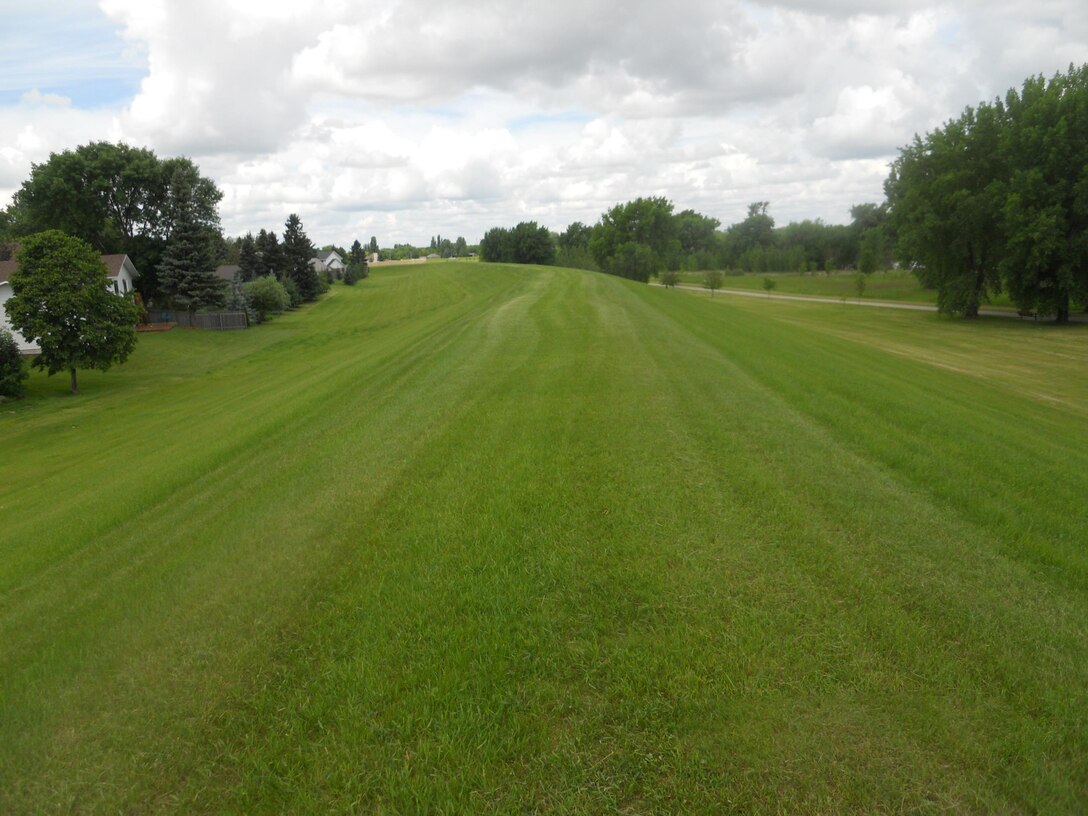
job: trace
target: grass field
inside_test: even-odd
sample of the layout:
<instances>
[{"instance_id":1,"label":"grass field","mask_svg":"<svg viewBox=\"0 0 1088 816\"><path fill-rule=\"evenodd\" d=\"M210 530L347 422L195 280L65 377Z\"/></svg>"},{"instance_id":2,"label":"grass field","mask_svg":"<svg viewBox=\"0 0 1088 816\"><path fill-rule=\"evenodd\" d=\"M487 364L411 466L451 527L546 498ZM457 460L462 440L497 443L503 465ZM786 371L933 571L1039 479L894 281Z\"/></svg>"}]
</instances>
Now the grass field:
<instances>
[{"instance_id":1,"label":"grass field","mask_svg":"<svg viewBox=\"0 0 1088 816\"><path fill-rule=\"evenodd\" d=\"M722 287L726 288L763 291L763 280L768 277L775 281L775 293L791 294L856 299L856 272L836 272L831 275L821 273L811 274L780 273L764 274L751 273L724 276ZM937 290L923 288L912 272L888 270L869 275L866 279L866 288L862 299L885 300L919 303L937 304ZM687 285L703 286L704 272L681 274L682 281ZM1011 307L1007 294L1002 293L993 297L988 306Z\"/></svg>"},{"instance_id":2,"label":"grass field","mask_svg":"<svg viewBox=\"0 0 1088 816\"><path fill-rule=\"evenodd\" d=\"M953 322L935 315L674 292L580 271L450 263L379 271L355 289L338 286L320 303L248 332L145 335L129 364L105 374L81 374L81 397L68 397L64 378L33 377L28 400L0 405L0 806L2 813L770 813L1072 813L1088 811L1088 339L1085 328L998 321Z\"/></svg>"}]
</instances>

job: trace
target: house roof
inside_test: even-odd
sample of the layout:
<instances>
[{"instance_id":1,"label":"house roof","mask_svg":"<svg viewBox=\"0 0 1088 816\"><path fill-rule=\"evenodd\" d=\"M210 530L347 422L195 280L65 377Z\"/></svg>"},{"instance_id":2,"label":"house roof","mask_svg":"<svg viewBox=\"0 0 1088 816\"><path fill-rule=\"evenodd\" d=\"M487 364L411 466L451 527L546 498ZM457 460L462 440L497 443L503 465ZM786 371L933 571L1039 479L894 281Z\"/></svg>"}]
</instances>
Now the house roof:
<instances>
[{"instance_id":1,"label":"house roof","mask_svg":"<svg viewBox=\"0 0 1088 816\"><path fill-rule=\"evenodd\" d=\"M215 271L216 276L226 281L231 282L239 271L241 266L234 264L232 265L221 265L216 268Z\"/></svg>"},{"instance_id":2,"label":"house roof","mask_svg":"<svg viewBox=\"0 0 1088 816\"><path fill-rule=\"evenodd\" d=\"M331 250L326 252L320 253L317 254L318 259L325 263L334 255L338 258L342 258L339 252L335 250Z\"/></svg>"},{"instance_id":3,"label":"house roof","mask_svg":"<svg viewBox=\"0 0 1088 816\"><path fill-rule=\"evenodd\" d=\"M101 255L101 259L106 266L109 277L115 277L119 274L124 263L129 257L125 254ZM129 259L129 265L132 271L135 275L139 274Z\"/></svg>"},{"instance_id":4,"label":"house roof","mask_svg":"<svg viewBox=\"0 0 1088 816\"><path fill-rule=\"evenodd\" d=\"M124 254L114 254L112 255L104 255L100 257L107 269L108 276L114 278L118 276L128 256ZM7 282L12 274L18 267L17 261L13 260L0 261L0 283ZM134 275L139 275L134 266L129 260L129 266Z\"/></svg>"}]
</instances>

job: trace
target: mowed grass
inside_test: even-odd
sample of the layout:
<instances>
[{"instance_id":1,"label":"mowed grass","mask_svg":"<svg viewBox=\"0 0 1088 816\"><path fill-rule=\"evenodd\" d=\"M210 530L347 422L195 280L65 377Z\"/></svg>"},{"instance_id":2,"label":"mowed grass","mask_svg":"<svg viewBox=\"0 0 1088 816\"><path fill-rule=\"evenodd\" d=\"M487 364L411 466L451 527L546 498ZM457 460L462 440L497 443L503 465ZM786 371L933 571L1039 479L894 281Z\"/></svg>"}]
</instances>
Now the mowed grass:
<instances>
[{"instance_id":1,"label":"mowed grass","mask_svg":"<svg viewBox=\"0 0 1088 816\"><path fill-rule=\"evenodd\" d=\"M786 273L748 273L737 275L725 275L721 288L762 291L766 277L775 282L774 294L794 294L819 297L857 299L856 272L837 271L829 275L819 272L808 274ZM899 270L886 270L868 274L862 300L884 300L937 305L937 290L923 288L913 273ZM682 283L691 286L703 286L704 272L686 272L681 275ZM997 293L985 306L1012 308L1007 294Z\"/></svg>"},{"instance_id":2,"label":"mowed grass","mask_svg":"<svg viewBox=\"0 0 1088 816\"><path fill-rule=\"evenodd\" d=\"M712 298L571 270L452 263L387 271L252 332L147 334L125 367L81 377L83 396L67 397L63 379L34 376L30 398L0 410L0 813L104 813L679 813L1074 813L1088 810L1088 332L998 319L960 323L929 315L777 301Z\"/></svg>"}]
</instances>

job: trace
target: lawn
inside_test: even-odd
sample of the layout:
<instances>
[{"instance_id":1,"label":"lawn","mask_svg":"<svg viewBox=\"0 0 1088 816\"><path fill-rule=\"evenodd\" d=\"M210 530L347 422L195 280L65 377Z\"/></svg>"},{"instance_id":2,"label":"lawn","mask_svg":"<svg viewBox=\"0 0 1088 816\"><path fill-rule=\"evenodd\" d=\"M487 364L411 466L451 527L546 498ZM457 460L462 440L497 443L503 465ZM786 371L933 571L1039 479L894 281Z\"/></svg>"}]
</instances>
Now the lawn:
<instances>
[{"instance_id":1,"label":"lawn","mask_svg":"<svg viewBox=\"0 0 1088 816\"><path fill-rule=\"evenodd\" d=\"M785 273L750 273L724 276L722 285L724 289L762 290L766 277L775 281L775 293L856 299L856 272L837 271L828 276L822 273L807 274ZM896 270L887 270L866 276L866 286L863 299L886 300L918 303L937 304L937 290L923 288L913 273ZM703 286L704 276L703 272L687 272L680 275L685 285ZM1008 296L1002 293L992 297L989 306L1010 307Z\"/></svg>"},{"instance_id":2,"label":"lawn","mask_svg":"<svg viewBox=\"0 0 1088 816\"><path fill-rule=\"evenodd\" d=\"M65 379L34 375L26 401L0 404L0 813L451 813L1084 812L1088 807L1088 341L1086 329L993 319L962 323L928 314L667 291L584 271L453 263L375 270L370 279L250 332L144 334L130 363L104 374L80 374L81 396L67 396Z\"/></svg>"}]
</instances>

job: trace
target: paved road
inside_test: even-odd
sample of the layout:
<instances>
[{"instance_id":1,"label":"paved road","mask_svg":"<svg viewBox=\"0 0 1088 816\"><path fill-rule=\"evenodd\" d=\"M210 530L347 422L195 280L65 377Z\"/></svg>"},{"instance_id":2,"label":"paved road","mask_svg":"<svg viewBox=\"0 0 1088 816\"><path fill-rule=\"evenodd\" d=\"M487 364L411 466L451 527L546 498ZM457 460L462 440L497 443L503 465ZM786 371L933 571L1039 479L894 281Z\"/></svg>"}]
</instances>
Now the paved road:
<instances>
[{"instance_id":1,"label":"paved road","mask_svg":"<svg viewBox=\"0 0 1088 816\"><path fill-rule=\"evenodd\" d=\"M750 290L719 289L716 294L721 294L770 299L849 305L931 312L937 312L937 306L928 304L917 304L872 300L845 299L813 296L778 294ZM979 316L993 316L1020 319L1015 311L992 309L980 309ZM680 285L675 288L693 291L708 291L703 287ZM1088 317L1081 315L1073 315L1070 322L1088 322ZM654 283L655 287L663 284Z\"/></svg>"}]
</instances>

